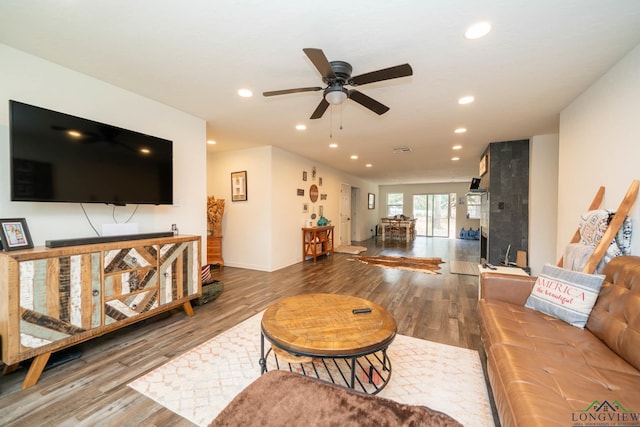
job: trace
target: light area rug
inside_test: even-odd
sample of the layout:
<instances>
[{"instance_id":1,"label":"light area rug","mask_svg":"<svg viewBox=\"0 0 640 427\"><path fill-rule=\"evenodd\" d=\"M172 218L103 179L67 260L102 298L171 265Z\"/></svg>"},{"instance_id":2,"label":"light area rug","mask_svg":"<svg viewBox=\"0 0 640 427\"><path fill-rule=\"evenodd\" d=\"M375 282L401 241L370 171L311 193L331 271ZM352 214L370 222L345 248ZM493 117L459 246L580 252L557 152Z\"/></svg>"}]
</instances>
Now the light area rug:
<instances>
[{"instance_id":1,"label":"light area rug","mask_svg":"<svg viewBox=\"0 0 640 427\"><path fill-rule=\"evenodd\" d=\"M260 375L260 324L262 312L245 321L128 384L133 389L199 426L207 426L237 394ZM392 364L392 375L389 383L378 395L403 403L421 405L447 413L466 426L494 426L489 400L478 352L401 335L397 335L387 351Z\"/></svg>"},{"instance_id":2,"label":"light area rug","mask_svg":"<svg viewBox=\"0 0 640 427\"><path fill-rule=\"evenodd\" d=\"M478 266L479 262L461 261L450 261L450 269L452 274L457 274L479 276L479 271Z\"/></svg>"},{"instance_id":3,"label":"light area rug","mask_svg":"<svg viewBox=\"0 0 640 427\"><path fill-rule=\"evenodd\" d=\"M334 249L334 252L340 253L344 253L356 255L362 252L367 251L367 248L362 246L357 246L343 245Z\"/></svg>"}]
</instances>

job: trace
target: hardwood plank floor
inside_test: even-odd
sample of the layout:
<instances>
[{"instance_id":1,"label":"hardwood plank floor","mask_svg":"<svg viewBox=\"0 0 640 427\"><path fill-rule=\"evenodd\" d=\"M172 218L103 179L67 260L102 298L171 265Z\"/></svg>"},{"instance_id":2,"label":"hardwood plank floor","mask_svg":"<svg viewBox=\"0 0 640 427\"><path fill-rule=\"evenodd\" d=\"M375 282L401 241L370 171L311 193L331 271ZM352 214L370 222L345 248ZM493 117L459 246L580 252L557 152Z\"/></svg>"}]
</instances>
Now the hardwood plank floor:
<instances>
[{"instance_id":1,"label":"hardwood plank floor","mask_svg":"<svg viewBox=\"0 0 640 427\"><path fill-rule=\"evenodd\" d=\"M0 426L191 426L191 423L127 387L129 382L261 311L280 298L302 293L327 292L351 295L371 300L389 309L397 319L398 333L451 345L474 349L480 346L479 330L475 315L478 277L450 274L448 264L441 265L441 276L370 266L350 260L352 255L335 253L332 257L321 257L316 264L307 261L270 273L226 267L214 273L214 277L224 282L224 292L214 302L195 308L196 317L188 318L180 309L164 314L78 345L82 353L80 358L44 372L36 385L26 390L20 390L26 370L22 369L0 378ZM446 261L454 260L479 262L479 243L475 241L419 237L410 244L379 241L375 238L356 244L368 247L367 255L400 255L422 257L440 257Z\"/></svg>"}]
</instances>

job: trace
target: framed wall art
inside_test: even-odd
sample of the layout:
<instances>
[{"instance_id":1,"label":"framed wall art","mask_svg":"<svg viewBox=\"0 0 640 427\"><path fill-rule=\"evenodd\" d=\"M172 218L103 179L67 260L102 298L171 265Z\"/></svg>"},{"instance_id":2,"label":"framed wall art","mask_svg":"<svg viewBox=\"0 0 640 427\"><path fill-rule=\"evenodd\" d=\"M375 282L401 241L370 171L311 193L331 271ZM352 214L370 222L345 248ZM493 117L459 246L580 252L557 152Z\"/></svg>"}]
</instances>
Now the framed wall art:
<instances>
[{"instance_id":1,"label":"framed wall art","mask_svg":"<svg viewBox=\"0 0 640 427\"><path fill-rule=\"evenodd\" d=\"M479 176L482 177L487 171L487 167L488 159L487 155L484 155L481 159L479 165Z\"/></svg>"},{"instance_id":2,"label":"framed wall art","mask_svg":"<svg viewBox=\"0 0 640 427\"><path fill-rule=\"evenodd\" d=\"M2 249L5 251L33 248L33 244L25 218L15 218L13 219L0 219L0 240L2 245Z\"/></svg>"},{"instance_id":3,"label":"framed wall art","mask_svg":"<svg viewBox=\"0 0 640 427\"><path fill-rule=\"evenodd\" d=\"M368 193L368 209L370 210L375 209L375 194L373 193Z\"/></svg>"},{"instance_id":4,"label":"framed wall art","mask_svg":"<svg viewBox=\"0 0 640 427\"><path fill-rule=\"evenodd\" d=\"M232 172L231 175L232 201L233 202L244 201L248 201L247 194L247 171Z\"/></svg>"}]
</instances>

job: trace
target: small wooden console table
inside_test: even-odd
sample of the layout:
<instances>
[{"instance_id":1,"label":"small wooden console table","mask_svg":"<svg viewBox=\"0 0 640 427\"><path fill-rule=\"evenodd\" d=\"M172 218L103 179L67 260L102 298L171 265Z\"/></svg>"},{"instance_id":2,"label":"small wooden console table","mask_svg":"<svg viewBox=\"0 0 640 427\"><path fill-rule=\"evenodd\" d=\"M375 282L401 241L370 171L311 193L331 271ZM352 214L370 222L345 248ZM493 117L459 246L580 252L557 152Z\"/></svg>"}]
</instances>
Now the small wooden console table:
<instances>
[{"instance_id":1,"label":"small wooden console table","mask_svg":"<svg viewBox=\"0 0 640 427\"><path fill-rule=\"evenodd\" d=\"M302 261L305 261L306 257L311 256L315 264L317 257L328 253L333 254L334 248L334 226L318 226L316 227L302 227Z\"/></svg>"}]
</instances>

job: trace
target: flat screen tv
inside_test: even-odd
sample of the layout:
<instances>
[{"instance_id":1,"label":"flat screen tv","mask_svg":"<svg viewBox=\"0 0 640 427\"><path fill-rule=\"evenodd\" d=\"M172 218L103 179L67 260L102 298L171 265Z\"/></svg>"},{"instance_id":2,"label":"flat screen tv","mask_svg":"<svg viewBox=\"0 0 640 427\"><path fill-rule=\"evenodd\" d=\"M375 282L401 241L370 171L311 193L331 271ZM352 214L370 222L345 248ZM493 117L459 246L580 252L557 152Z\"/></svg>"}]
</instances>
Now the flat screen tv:
<instances>
[{"instance_id":1,"label":"flat screen tv","mask_svg":"<svg viewBox=\"0 0 640 427\"><path fill-rule=\"evenodd\" d=\"M472 180L470 184L469 190L473 191L474 190L478 190L481 180L480 178L472 178Z\"/></svg>"},{"instance_id":2,"label":"flat screen tv","mask_svg":"<svg viewBox=\"0 0 640 427\"><path fill-rule=\"evenodd\" d=\"M11 201L102 203L118 205L133 204L173 204L172 141L15 101L10 99L10 141Z\"/></svg>"}]
</instances>

